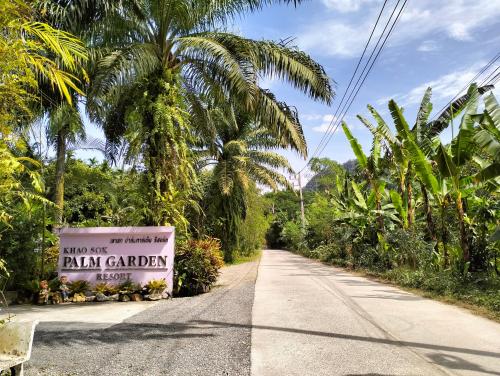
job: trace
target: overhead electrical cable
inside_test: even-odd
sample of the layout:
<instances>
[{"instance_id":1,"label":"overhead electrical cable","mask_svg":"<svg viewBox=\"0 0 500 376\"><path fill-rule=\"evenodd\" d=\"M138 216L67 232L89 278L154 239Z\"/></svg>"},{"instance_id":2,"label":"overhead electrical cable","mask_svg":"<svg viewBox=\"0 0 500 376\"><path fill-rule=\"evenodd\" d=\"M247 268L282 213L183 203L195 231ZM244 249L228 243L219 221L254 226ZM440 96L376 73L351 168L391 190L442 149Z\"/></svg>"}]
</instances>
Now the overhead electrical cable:
<instances>
[{"instance_id":1,"label":"overhead electrical cable","mask_svg":"<svg viewBox=\"0 0 500 376\"><path fill-rule=\"evenodd\" d=\"M439 114L440 114L448 108L460 95L462 93L474 82L490 68L500 57L500 51L484 66L480 70L475 76L466 83L450 101L432 116L431 120L435 120ZM479 86L483 86L486 81L491 75L487 79L482 82ZM499 69L497 68L494 72Z\"/></svg>"},{"instance_id":2,"label":"overhead electrical cable","mask_svg":"<svg viewBox=\"0 0 500 376\"><path fill-rule=\"evenodd\" d=\"M355 69L345 90L338 106L328 127L312 155L309 159L313 159L327 137L327 135L330 131L333 125L333 121L337 115L340 108L347 94L356 75L374 34L382 15L388 0L385 0L375 22L368 39L365 45L361 56L358 61ZM301 171L303 171L307 164L306 165Z\"/></svg>"},{"instance_id":3,"label":"overhead electrical cable","mask_svg":"<svg viewBox=\"0 0 500 376\"><path fill-rule=\"evenodd\" d=\"M370 58L366 63L365 68L368 67L365 75L359 77L357 82L361 81L359 85L355 85L353 90L347 101L344 105L340 113L341 117L334 120L333 131L331 131L321 150L319 151L318 156L322 153L330 141L352 105L373 67L394 29L406 5L408 0L405 0L399 10L388 32L384 38L384 33L391 21L393 15L396 11L400 1L396 5L380 37L372 53L375 53L377 47L380 41L383 37L383 41L375 55L374 59L370 62Z\"/></svg>"}]
</instances>

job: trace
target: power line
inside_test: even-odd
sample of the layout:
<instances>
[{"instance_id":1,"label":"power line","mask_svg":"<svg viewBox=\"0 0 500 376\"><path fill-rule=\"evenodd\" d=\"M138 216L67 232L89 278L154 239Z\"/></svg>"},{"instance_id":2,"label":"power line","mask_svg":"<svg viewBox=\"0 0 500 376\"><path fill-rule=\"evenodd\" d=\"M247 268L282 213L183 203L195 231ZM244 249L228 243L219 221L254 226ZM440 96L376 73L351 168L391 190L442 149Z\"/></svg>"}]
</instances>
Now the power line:
<instances>
[{"instance_id":1,"label":"power line","mask_svg":"<svg viewBox=\"0 0 500 376\"><path fill-rule=\"evenodd\" d=\"M431 119L431 121L436 119L438 115L442 113L445 110L458 98L461 93L465 90L485 72L499 59L500 59L500 52L499 52L470 80L468 81L450 101L437 112L435 113ZM485 80L480 86L484 85Z\"/></svg>"},{"instance_id":2,"label":"power line","mask_svg":"<svg viewBox=\"0 0 500 376\"><path fill-rule=\"evenodd\" d=\"M359 68L367 50L384 10L388 0L385 0L379 13L375 23L372 29L369 37L365 45L361 56L358 61L355 69L351 77L347 87L345 90L340 102L334 115L325 133L317 146L310 159L314 158L317 152L322 145L331 129L334 120L349 90ZM305 167L301 170L303 171Z\"/></svg>"},{"instance_id":3,"label":"power line","mask_svg":"<svg viewBox=\"0 0 500 376\"><path fill-rule=\"evenodd\" d=\"M385 32L389 26L394 15L397 10L401 0L398 0L392 12L367 61L363 69L343 106L342 105L343 101L349 90L364 55L378 23L386 3L384 3L376 23L373 29L364 51L352 76L348 87L345 92L343 97L320 143L310 159L302 169L301 172L307 167L313 157L320 155L324 150L337 130L339 125L343 120L364 83L378 57L380 54L393 30L408 0L405 0L391 26L388 32L384 37ZM383 37L384 39L382 43L377 52L377 49ZM336 115L340 112L342 115L339 119ZM370 65L370 62L376 51L375 57ZM366 70L368 66L368 72ZM367 73L363 76L365 72Z\"/></svg>"},{"instance_id":4,"label":"power line","mask_svg":"<svg viewBox=\"0 0 500 376\"><path fill-rule=\"evenodd\" d=\"M492 77L494 78L489 82L489 84L494 86L500 79L500 71L499 73L494 76L496 77Z\"/></svg>"},{"instance_id":5,"label":"power line","mask_svg":"<svg viewBox=\"0 0 500 376\"><path fill-rule=\"evenodd\" d=\"M363 85L372 69L378 57L382 51L387 41L399 19L405 7L408 0L405 0L402 5L382 43L368 69L356 91L351 93L351 95L354 94L348 105L347 106L347 101L343 108L341 112L342 115L340 119L336 119L335 129L330 134L326 142L323 146L319 153L320 155L331 140L334 134L343 120L353 103ZM398 1L388 21L384 30L379 39L379 42L384 34L384 33L392 18L392 16L396 10L399 3ZM369 59L366 64L365 68L369 65L370 59ZM374 52L378 44L378 42L374 50ZM361 75L358 81L361 79Z\"/></svg>"},{"instance_id":6,"label":"power line","mask_svg":"<svg viewBox=\"0 0 500 376\"><path fill-rule=\"evenodd\" d=\"M499 66L487 77L486 77L480 85L480 86L484 86L491 77L491 76L496 75L490 80L488 84L492 84L490 83L493 82L500 73L500 72L495 75L495 73L499 70L500 70L500 66Z\"/></svg>"}]
</instances>

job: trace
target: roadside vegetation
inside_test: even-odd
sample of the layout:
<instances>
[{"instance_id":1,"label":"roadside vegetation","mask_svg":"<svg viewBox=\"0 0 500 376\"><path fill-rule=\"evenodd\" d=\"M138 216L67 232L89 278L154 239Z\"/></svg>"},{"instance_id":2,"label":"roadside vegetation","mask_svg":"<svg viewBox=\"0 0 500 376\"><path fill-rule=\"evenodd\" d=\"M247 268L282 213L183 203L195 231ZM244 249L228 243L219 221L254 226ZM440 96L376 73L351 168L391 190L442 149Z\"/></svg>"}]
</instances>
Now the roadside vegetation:
<instances>
[{"instance_id":1,"label":"roadside vegetation","mask_svg":"<svg viewBox=\"0 0 500 376\"><path fill-rule=\"evenodd\" d=\"M432 109L430 89L425 93L416 119L407 119L395 101L388 102L392 120L388 124L372 106L367 107L375 120L358 119L373 134L371 153L366 154L346 123L343 131L357 159L343 166L327 159L313 159L310 166L316 175L305 191L306 223L300 221L298 196L284 175L295 173L279 150L290 150L307 159L307 146L299 116L293 103L285 103L260 85L264 77L281 80L310 99L330 105L335 93L323 67L289 41L253 40L227 31L235 18L273 3L296 6L302 1L226 0L102 1L0 0L0 275L9 278L8 287L30 297L39 287L39 280L53 280L58 254L57 227L172 225L176 227L177 257L175 291L184 296L206 291L214 282L222 264L254 259L266 241L270 247L285 247L320 260L354 269L365 269L399 284L457 298L499 313L500 309L499 257L500 109L490 87L471 86L466 96L459 98L433 120L429 118ZM104 141L89 137L87 117L104 131ZM74 157L77 150L92 150L99 158L83 161ZM443 145L441 135L449 127L455 130L452 140Z\"/></svg>"},{"instance_id":2,"label":"roadside vegetation","mask_svg":"<svg viewBox=\"0 0 500 376\"><path fill-rule=\"evenodd\" d=\"M488 87L472 85L465 96L459 98L433 120L429 118L432 108L430 87L425 93L416 119L412 120L406 118L401 107L391 100L388 105L392 122L386 122L373 106L367 106L375 121L358 116L359 121L370 131L373 137L370 153L365 153L352 133L348 124L342 124L343 131L356 157L355 161L341 165L329 159L314 159L310 166L316 174L305 190L306 224L301 226L298 196L292 191L267 194L274 204L275 215L267 236L268 244L273 247L284 247L309 257L351 269L364 271L404 287L420 289L432 296L437 296L485 308L492 317L500 319L500 209L499 205L500 161L500 106ZM440 137L443 131L454 126L454 137L448 144L443 144Z\"/></svg>"},{"instance_id":3,"label":"roadside vegetation","mask_svg":"<svg viewBox=\"0 0 500 376\"><path fill-rule=\"evenodd\" d=\"M223 263L252 258L263 245L270 218L267 212L267 200L259 193L262 188L276 189L289 185L282 173L292 171L287 160L277 153L277 149L291 149L306 158L307 146L295 107L281 101L270 91L260 86L261 78L270 77L283 81L313 100L330 104L334 95L330 81L321 65L288 41L254 40L229 32L227 27L235 18L273 3L295 6L301 1L197 0L134 1L110 1L0 0L0 255L0 274L9 278L7 287L29 298L40 289L40 280L53 280L58 256L58 240L53 229L62 226L121 226L168 225L176 227L177 253L174 291L184 296L207 291L215 281ZM105 141L89 137L87 117L104 130ZM85 161L74 158L77 150L92 150L98 158Z\"/></svg>"}]
</instances>

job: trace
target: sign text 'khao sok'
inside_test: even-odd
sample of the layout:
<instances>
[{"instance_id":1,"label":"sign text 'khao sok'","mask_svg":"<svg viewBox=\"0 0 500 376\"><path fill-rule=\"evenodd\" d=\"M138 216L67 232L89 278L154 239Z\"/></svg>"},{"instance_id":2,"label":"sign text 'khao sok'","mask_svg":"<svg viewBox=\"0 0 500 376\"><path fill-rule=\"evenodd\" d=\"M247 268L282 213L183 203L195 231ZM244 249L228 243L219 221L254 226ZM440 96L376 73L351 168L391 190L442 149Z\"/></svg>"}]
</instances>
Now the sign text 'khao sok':
<instances>
[{"instance_id":1,"label":"sign text 'khao sok'","mask_svg":"<svg viewBox=\"0 0 500 376\"><path fill-rule=\"evenodd\" d=\"M92 284L103 282L117 284L130 280L144 285L150 280L164 278L167 283L167 291L171 292L173 281L174 242L175 234L174 227L108 227L86 228L64 228L59 230L60 240L59 275L66 275L70 281L81 280L86 280Z\"/></svg>"}]
</instances>

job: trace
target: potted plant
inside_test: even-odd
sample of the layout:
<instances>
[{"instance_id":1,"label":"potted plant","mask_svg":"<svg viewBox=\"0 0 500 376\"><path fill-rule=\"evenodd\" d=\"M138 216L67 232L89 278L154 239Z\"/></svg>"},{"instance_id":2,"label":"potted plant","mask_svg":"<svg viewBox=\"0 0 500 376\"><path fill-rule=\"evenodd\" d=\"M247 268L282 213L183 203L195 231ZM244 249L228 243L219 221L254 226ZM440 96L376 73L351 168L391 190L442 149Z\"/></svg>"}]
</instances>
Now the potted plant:
<instances>
[{"instance_id":1,"label":"potted plant","mask_svg":"<svg viewBox=\"0 0 500 376\"><path fill-rule=\"evenodd\" d=\"M147 283L145 287L146 287L148 294L147 296L149 300L159 300L162 298L162 294L165 290L167 288L167 284L164 278L160 279L155 279L151 280Z\"/></svg>"},{"instance_id":2,"label":"potted plant","mask_svg":"<svg viewBox=\"0 0 500 376\"><path fill-rule=\"evenodd\" d=\"M119 296L119 300L122 301L128 301L132 300L133 295L137 294L141 289L141 288L140 284L135 284L132 280L128 279L122 283L118 286ZM133 300L140 300L136 298L135 296Z\"/></svg>"}]
</instances>

